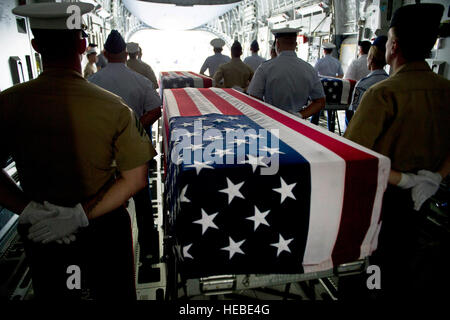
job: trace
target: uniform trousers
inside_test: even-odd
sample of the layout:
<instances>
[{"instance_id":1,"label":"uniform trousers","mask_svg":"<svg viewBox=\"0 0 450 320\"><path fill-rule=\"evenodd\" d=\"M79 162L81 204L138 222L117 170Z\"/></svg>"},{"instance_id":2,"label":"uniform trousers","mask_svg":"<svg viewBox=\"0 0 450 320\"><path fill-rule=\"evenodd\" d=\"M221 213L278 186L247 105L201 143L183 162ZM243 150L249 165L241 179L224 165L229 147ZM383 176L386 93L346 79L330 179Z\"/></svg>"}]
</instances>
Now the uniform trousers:
<instances>
[{"instance_id":1,"label":"uniform trousers","mask_svg":"<svg viewBox=\"0 0 450 320\"><path fill-rule=\"evenodd\" d=\"M30 268L35 299L40 300L77 300L81 299L94 300L136 300L136 295L134 271L134 255L132 245L132 238L130 218L127 211L124 207L120 207L102 216L89 221L89 226L80 230L76 235L76 241L69 244L59 244L55 242L45 244L32 242L26 238L30 225L19 225L19 233L24 241L27 262ZM69 266L76 266L79 270L81 288L73 287L75 273ZM72 284L68 286L68 282Z\"/></svg>"}]
</instances>

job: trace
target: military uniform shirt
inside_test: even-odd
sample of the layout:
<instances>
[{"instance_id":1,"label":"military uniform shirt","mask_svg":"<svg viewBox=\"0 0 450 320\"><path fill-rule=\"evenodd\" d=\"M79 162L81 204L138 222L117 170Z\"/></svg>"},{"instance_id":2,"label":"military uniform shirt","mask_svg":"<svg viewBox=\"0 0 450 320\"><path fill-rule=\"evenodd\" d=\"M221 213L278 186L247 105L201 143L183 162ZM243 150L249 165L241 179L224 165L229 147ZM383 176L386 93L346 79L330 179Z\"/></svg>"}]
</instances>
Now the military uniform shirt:
<instances>
[{"instance_id":1,"label":"military uniform shirt","mask_svg":"<svg viewBox=\"0 0 450 320\"><path fill-rule=\"evenodd\" d=\"M97 72L97 68L95 64L96 63L87 63L84 69L83 75L86 79L93 74Z\"/></svg>"},{"instance_id":2,"label":"military uniform shirt","mask_svg":"<svg viewBox=\"0 0 450 320\"><path fill-rule=\"evenodd\" d=\"M414 62L403 65L389 78L374 85L367 90L345 133L345 137L384 155L391 159L391 169L403 172L414 172L421 169L436 171L442 164L450 149L450 81L432 72L426 62Z\"/></svg>"},{"instance_id":3,"label":"military uniform shirt","mask_svg":"<svg viewBox=\"0 0 450 320\"><path fill-rule=\"evenodd\" d=\"M371 72L368 76L363 78L356 83L355 87L353 92L352 101L349 107L349 110L356 111L359 105L363 95L371 86L389 77L385 71L381 69L378 69Z\"/></svg>"},{"instance_id":4,"label":"military uniform shirt","mask_svg":"<svg viewBox=\"0 0 450 320\"><path fill-rule=\"evenodd\" d=\"M252 69L246 64L241 61L240 58L233 58L230 62L224 64L219 67L214 76L215 83L219 83L223 79L225 88L230 88L237 87L242 88L245 92L254 74Z\"/></svg>"},{"instance_id":5,"label":"military uniform shirt","mask_svg":"<svg viewBox=\"0 0 450 320\"><path fill-rule=\"evenodd\" d=\"M97 68L101 68L100 69L105 67L108 63L107 59L106 58L103 53L100 53L97 57L97 62L96 64Z\"/></svg>"},{"instance_id":6,"label":"military uniform shirt","mask_svg":"<svg viewBox=\"0 0 450 320\"><path fill-rule=\"evenodd\" d=\"M300 108L307 104L309 98L313 100L325 97L323 87L315 69L310 65L297 57L295 51L282 51L277 58L264 62L256 71L248 89L249 94L264 100L266 102L289 112L298 112Z\"/></svg>"},{"instance_id":7,"label":"military uniform shirt","mask_svg":"<svg viewBox=\"0 0 450 320\"><path fill-rule=\"evenodd\" d=\"M159 87L156 77L152 69L149 65L142 61L138 59L129 59L127 62L127 66L134 71L144 76L152 82L154 89L158 89Z\"/></svg>"},{"instance_id":8,"label":"military uniform shirt","mask_svg":"<svg viewBox=\"0 0 450 320\"><path fill-rule=\"evenodd\" d=\"M317 61L314 67L314 68L318 73L319 75L326 76L330 76L334 77L339 76L343 76L344 72L343 72L341 64L339 60L331 56L331 54L326 54L325 56Z\"/></svg>"},{"instance_id":9,"label":"military uniform shirt","mask_svg":"<svg viewBox=\"0 0 450 320\"><path fill-rule=\"evenodd\" d=\"M252 53L252 55L248 57L245 58L243 62L251 67L254 72L262 63L266 61L265 59L261 57L256 53Z\"/></svg>"},{"instance_id":10,"label":"military uniform shirt","mask_svg":"<svg viewBox=\"0 0 450 320\"><path fill-rule=\"evenodd\" d=\"M200 73L203 74L208 68L210 77L213 77L220 65L228 62L231 60L230 57L224 55L220 53L216 53L212 56L209 56L205 61L201 68Z\"/></svg>"},{"instance_id":11,"label":"military uniform shirt","mask_svg":"<svg viewBox=\"0 0 450 320\"><path fill-rule=\"evenodd\" d=\"M364 54L359 57L351 62L345 74L344 78L347 79L351 79L357 81L368 75L370 71L367 66L367 54Z\"/></svg>"},{"instance_id":12,"label":"military uniform shirt","mask_svg":"<svg viewBox=\"0 0 450 320\"><path fill-rule=\"evenodd\" d=\"M0 158L12 155L17 167L21 186L28 197L35 201L46 201L65 206L72 206L92 197L104 186L113 180L118 171L130 170L147 163L156 153L149 139L132 110L126 106L121 98L88 82L76 71L55 68L45 70L37 79L14 86L0 94ZM114 160L117 166L111 166Z\"/></svg>"},{"instance_id":13,"label":"military uniform shirt","mask_svg":"<svg viewBox=\"0 0 450 320\"><path fill-rule=\"evenodd\" d=\"M107 65L88 79L91 82L121 97L129 107L135 111L139 118L143 116L146 112L161 106L161 101L150 80L128 68L124 63L108 63Z\"/></svg>"}]
</instances>

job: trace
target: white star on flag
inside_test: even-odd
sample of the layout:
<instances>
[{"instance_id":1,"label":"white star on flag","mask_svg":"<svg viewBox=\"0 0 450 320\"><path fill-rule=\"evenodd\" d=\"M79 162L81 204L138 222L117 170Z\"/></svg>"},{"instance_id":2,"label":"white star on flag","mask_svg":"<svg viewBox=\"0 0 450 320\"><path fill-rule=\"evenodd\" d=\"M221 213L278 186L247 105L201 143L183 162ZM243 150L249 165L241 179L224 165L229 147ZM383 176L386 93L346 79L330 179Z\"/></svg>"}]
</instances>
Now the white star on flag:
<instances>
[{"instance_id":1,"label":"white star on flag","mask_svg":"<svg viewBox=\"0 0 450 320\"><path fill-rule=\"evenodd\" d=\"M247 217L246 219L254 221L254 231L256 231L256 230L260 224L265 224L263 225L269 226L265 218L268 214L270 210L269 210L265 212L260 212L258 208L255 205L255 215L250 217Z\"/></svg>"},{"instance_id":2,"label":"white star on flag","mask_svg":"<svg viewBox=\"0 0 450 320\"><path fill-rule=\"evenodd\" d=\"M270 148L266 146L264 146L264 147L260 149L260 151L267 152L271 154L286 154L283 152L279 151L279 148Z\"/></svg>"},{"instance_id":3,"label":"white star on flag","mask_svg":"<svg viewBox=\"0 0 450 320\"><path fill-rule=\"evenodd\" d=\"M213 221L214 217L219 213L216 213L209 215L202 209L201 208L202 214L202 218L193 222L194 223L203 225L202 226L202 235L206 232L208 228L212 228L219 229L214 223Z\"/></svg>"},{"instance_id":4,"label":"white star on flag","mask_svg":"<svg viewBox=\"0 0 450 320\"><path fill-rule=\"evenodd\" d=\"M226 193L228 194L228 203L229 205L234 198L235 197L239 197L243 199L245 199L244 197L239 190L241 188L245 181L242 182L237 184L233 184L233 183L228 177L227 179L227 188L225 189L219 190L219 192Z\"/></svg>"},{"instance_id":5,"label":"white star on flag","mask_svg":"<svg viewBox=\"0 0 450 320\"><path fill-rule=\"evenodd\" d=\"M185 127L192 126L194 126L192 125L194 124L185 122L179 125Z\"/></svg>"},{"instance_id":6,"label":"white star on flag","mask_svg":"<svg viewBox=\"0 0 450 320\"><path fill-rule=\"evenodd\" d=\"M216 155L220 155L218 156L222 157L226 154L233 154L235 153L231 150L233 149L220 150L222 149L218 149L213 153Z\"/></svg>"},{"instance_id":7,"label":"white star on flag","mask_svg":"<svg viewBox=\"0 0 450 320\"><path fill-rule=\"evenodd\" d=\"M297 183L295 183L288 185L280 176L281 184L280 188L274 188L273 190L281 194L281 200L280 205L288 197L293 199L296 200L296 199L292 192L293 189Z\"/></svg>"},{"instance_id":8,"label":"white star on flag","mask_svg":"<svg viewBox=\"0 0 450 320\"><path fill-rule=\"evenodd\" d=\"M189 149L193 151L201 149L203 149L203 146L201 145L193 145L191 144L190 146L182 148L185 149Z\"/></svg>"},{"instance_id":9,"label":"white star on flag","mask_svg":"<svg viewBox=\"0 0 450 320\"><path fill-rule=\"evenodd\" d=\"M205 131L209 129L214 128L214 126L210 125L203 125L202 129L203 127L203 131L204 129Z\"/></svg>"},{"instance_id":10,"label":"white star on flag","mask_svg":"<svg viewBox=\"0 0 450 320\"><path fill-rule=\"evenodd\" d=\"M229 239L229 246L227 247L222 248L221 250L229 251L229 259L231 259L235 253L238 253L245 254L240 248L240 247L245 241L245 239L239 242L234 242L234 241L230 236Z\"/></svg>"},{"instance_id":11,"label":"white star on flag","mask_svg":"<svg viewBox=\"0 0 450 320\"><path fill-rule=\"evenodd\" d=\"M212 163L212 161L205 162L201 162L197 161L194 160L194 164L186 166L187 167L194 167L196 170L197 176L203 168L210 169L214 169L214 167L208 165Z\"/></svg>"},{"instance_id":12,"label":"white star on flag","mask_svg":"<svg viewBox=\"0 0 450 320\"><path fill-rule=\"evenodd\" d=\"M338 83L336 82L333 83L334 86L338 86Z\"/></svg>"},{"instance_id":13,"label":"white star on flag","mask_svg":"<svg viewBox=\"0 0 450 320\"><path fill-rule=\"evenodd\" d=\"M235 142L237 146L238 146L244 143L247 144L249 143L245 140L247 139L236 139Z\"/></svg>"},{"instance_id":14,"label":"white star on flag","mask_svg":"<svg viewBox=\"0 0 450 320\"><path fill-rule=\"evenodd\" d=\"M248 154L247 156L249 160L244 163L246 163L251 164L253 171L254 172L255 172L257 167L260 166L268 167L268 166L263 160L267 158L263 156L259 156L259 157Z\"/></svg>"},{"instance_id":15,"label":"white star on flag","mask_svg":"<svg viewBox=\"0 0 450 320\"><path fill-rule=\"evenodd\" d=\"M264 138L264 137L258 134L259 135L255 134L248 134L248 137L254 139L260 138Z\"/></svg>"},{"instance_id":16,"label":"white star on flag","mask_svg":"<svg viewBox=\"0 0 450 320\"><path fill-rule=\"evenodd\" d=\"M225 128L223 129L226 133L230 132L234 132L236 130L232 128Z\"/></svg>"},{"instance_id":17,"label":"white star on flag","mask_svg":"<svg viewBox=\"0 0 450 320\"><path fill-rule=\"evenodd\" d=\"M185 196L188 186L187 184L182 190L180 194L180 201L183 202L191 202L186 196L186 194Z\"/></svg>"},{"instance_id":18,"label":"white star on flag","mask_svg":"<svg viewBox=\"0 0 450 320\"><path fill-rule=\"evenodd\" d=\"M232 120L239 120L239 117L228 116L227 119Z\"/></svg>"},{"instance_id":19,"label":"white star on flag","mask_svg":"<svg viewBox=\"0 0 450 320\"><path fill-rule=\"evenodd\" d=\"M329 87L328 92L332 93L330 92L333 92L333 90L334 89L330 88Z\"/></svg>"},{"instance_id":20,"label":"white star on flag","mask_svg":"<svg viewBox=\"0 0 450 320\"><path fill-rule=\"evenodd\" d=\"M219 119L221 118L214 120L212 121L218 123L225 122L229 122L227 120L223 119Z\"/></svg>"},{"instance_id":21,"label":"white star on flag","mask_svg":"<svg viewBox=\"0 0 450 320\"><path fill-rule=\"evenodd\" d=\"M245 124L236 124L236 127L238 127L242 129L243 128L249 128L249 126Z\"/></svg>"},{"instance_id":22,"label":"white star on flag","mask_svg":"<svg viewBox=\"0 0 450 320\"><path fill-rule=\"evenodd\" d=\"M290 253L292 253L291 252L288 246L289 244L293 239L293 238L286 240L279 234L279 241L280 242L271 244L271 246L273 246L277 248L277 258L281 252L286 251Z\"/></svg>"},{"instance_id":23,"label":"white star on flag","mask_svg":"<svg viewBox=\"0 0 450 320\"><path fill-rule=\"evenodd\" d=\"M198 132L187 132L185 135L187 137L198 136L201 134Z\"/></svg>"},{"instance_id":24,"label":"white star on flag","mask_svg":"<svg viewBox=\"0 0 450 320\"><path fill-rule=\"evenodd\" d=\"M223 140L223 137L219 136L211 136L203 138L204 141L210 141Z\"/></svg>"},{"instance_id":25,"label":"white star on flag","mask_svg":"<svg viewBox=\"0 0 450 320\"><path fill-rule=\"evenodd\" d=\"M188 252L190 248L193 245L191 244L188 245L183 247L183 257L185 258L189 258L193 259L193 257L188 253L190 252Z\"/></svg>"},{"instance_id":26,"label":"white star on flag","mask_svg":"<svg viewBox=\"0 0 450 320\"><path fill-rule=\"evenodd\" d=\"M200 120L201 121L209 119L206 117L200 117L194 120L199 121Z\"/></svg>"}]
</instances>

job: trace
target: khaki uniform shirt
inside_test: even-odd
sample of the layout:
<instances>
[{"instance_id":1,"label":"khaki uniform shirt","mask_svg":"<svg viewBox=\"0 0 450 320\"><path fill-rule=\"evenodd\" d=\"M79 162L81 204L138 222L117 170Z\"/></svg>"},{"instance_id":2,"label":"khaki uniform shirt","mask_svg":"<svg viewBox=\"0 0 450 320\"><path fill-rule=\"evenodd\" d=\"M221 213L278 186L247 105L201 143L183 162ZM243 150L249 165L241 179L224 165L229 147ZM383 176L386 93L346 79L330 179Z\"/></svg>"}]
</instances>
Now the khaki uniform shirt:
<instances>
[{"instance_id":1,"label":"khaki uniform shirt","mask_svg":"<svg viewBox=\"0 0 450 320\"><path fill-rule=\"evenodd\" d=\"M422 169L436 171L443 162L450 149L450 81L433 73L425 62L414 62L403 65L389 78L374 85L366 91L355 114L352 119L344 136L349 139L391 158L391 168L403 172L412 172Z\"/></svg>"},{"instance_id":2,"label":"khaki uniform shirt","mask_svg":"<svg viewBox=\"0 0 450 320\"><path fill-rule=\"evenodd\" d=\"M139 73L147 78L152 82L154 89L159 89L158 82L154 73L154 72L150 66L144 62L138 59L131 59L127 61L127 66L134 71L138 73Z\"/></svg>"},{"instance_id":3,"label":"khaki uniform shirt","mask_svg":"<svg viewBox=\"0 0 450 320\"><path fill-rule=\"evenodd\" d=\"M93 74L97 72L97 68L95 64L96 63L88 63L85 67L83 75L85 79L86 79Z\"/></svg>"},{"instance_id":4,"label":"khaki uniform shirt","mask_svg":"<svg viewBox=\"0 0 450 320\"><path fill-rule=\"evenodd\" d=\"M156 153L148 137L134 113L119 97L88 82L77 72L65 69L47 69L36 79L13 87L0 94L0 159L12 155L17 167L22 188L29 198L36 201L46 200L59 205L71 206L84 201L95 195L104 186L113 180L117 172L133 169L149 161Z\"/></svg>"},{"instance_id":5,"label":"khaki uniform shirt","mask_svg":"<svg viewBox=\"0 0 450 320\"><path fill-rule=\"evenodd\" d=\"M215 83L219 83L223 78L224 82L224 87L226 88L241 87L245 92L252 78L254 73L250 66L242 62L240 58L234 58L229 62L220 66L214 75Z\"/></svg>"}]
</instances>

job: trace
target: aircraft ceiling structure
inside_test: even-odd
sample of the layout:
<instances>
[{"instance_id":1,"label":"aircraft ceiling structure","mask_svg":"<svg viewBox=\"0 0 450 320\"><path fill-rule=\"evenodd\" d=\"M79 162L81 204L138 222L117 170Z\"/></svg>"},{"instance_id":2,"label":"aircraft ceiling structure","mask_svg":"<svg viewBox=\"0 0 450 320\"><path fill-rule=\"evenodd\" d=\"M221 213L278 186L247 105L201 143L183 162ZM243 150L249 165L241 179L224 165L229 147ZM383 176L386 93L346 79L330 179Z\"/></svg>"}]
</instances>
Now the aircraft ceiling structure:
<instances>
[{"instance_id":1,"label":"aircraft ceiling structure","mask_svg":"<svg viewBox=\"0 0 450 320\"><path fill-rule=\"evenodd\" d=\"M135 0L123 0L123 3L130 12L144 23L152 28L164 30L188 30L196 28L222 15L237 6L240 1L232 0L175 0L173 1L167 0L145 1Z\"/></svg>"}]
</instances>

